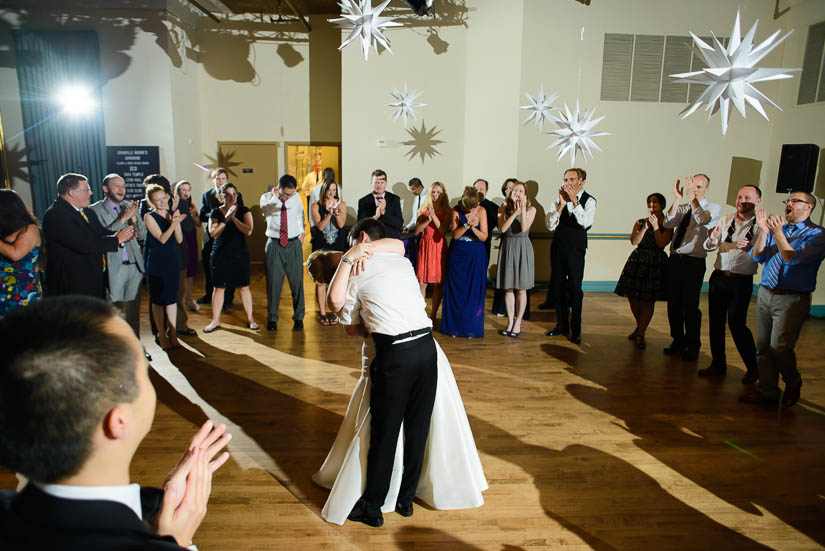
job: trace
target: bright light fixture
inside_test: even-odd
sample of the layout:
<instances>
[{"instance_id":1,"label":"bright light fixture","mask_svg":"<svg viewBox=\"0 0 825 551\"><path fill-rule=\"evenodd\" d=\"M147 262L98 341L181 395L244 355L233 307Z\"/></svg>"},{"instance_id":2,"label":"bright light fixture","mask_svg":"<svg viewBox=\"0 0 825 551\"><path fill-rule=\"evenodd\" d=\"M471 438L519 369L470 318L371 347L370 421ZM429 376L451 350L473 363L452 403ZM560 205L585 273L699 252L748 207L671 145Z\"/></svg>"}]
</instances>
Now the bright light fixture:
<instances>
[{"instance_id":1,"label":"bright light fixture","mask_svg":"<svg viewBox=\"0 0 825 551\"><path fill-rule=\"evenodd\" d=\"M68 85L60 90L56 97L57 101L63 108L63 112L72 116L78 116L85 115L92 111L96 105L96 102L92 96L90 89L81 85Z\"/></svg>"}]
</instances>

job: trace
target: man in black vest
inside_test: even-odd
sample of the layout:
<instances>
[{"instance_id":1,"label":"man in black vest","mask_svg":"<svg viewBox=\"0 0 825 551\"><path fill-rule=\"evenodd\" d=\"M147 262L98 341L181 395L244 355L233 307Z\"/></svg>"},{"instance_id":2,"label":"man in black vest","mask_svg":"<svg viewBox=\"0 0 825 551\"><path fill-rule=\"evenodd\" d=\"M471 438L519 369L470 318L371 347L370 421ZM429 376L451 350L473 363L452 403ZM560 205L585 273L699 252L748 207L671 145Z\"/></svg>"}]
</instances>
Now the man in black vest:
<instances>
[{"instance_id":1,"label":"man in black vest","mask_svg":"<svg viewBox=\"0 0 825 551\"><path fill-rule=\"evenodd\" d=\"M579 168L572 168L564 172L564 184L559 190L559 197L555 200L545 221L548 229L555 232L551 247L551 288L556 306L557 322L556 327L548 331L545 335L554 336L570 334L570 340L576 344L581 344L581 319L583 295L582 284L587 244L587 232L593 224L596 207L596 199L583 190L586 180L586 172ZM568 322L569 309L573 311Z\"/></svg>"}]
</instances>

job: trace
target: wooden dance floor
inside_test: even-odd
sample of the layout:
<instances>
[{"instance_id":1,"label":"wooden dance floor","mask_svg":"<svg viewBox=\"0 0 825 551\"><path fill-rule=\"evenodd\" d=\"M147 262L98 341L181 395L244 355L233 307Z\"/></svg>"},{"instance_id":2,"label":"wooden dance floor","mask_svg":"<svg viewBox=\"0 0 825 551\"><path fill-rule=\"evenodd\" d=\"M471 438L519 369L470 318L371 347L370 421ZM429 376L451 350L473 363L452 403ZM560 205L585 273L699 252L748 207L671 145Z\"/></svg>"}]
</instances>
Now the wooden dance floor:
<instances>
[{"instance_id":1,"label":"wooden dance floor","mask_svg":"<svg viewBox=\"0 0 825 551\"><path fill-rule=\"evenodd\" d=\"M318 322L313 283L306 279L306 330L292 333L290 293L285 284L278 332L266 332L264 277L257 266L253 271L253 295L260 332L248 331L239 302L223 319L223 329L207 335L200 331L208 322L209 308L190 316L190 325L200 333L166 356L152 341L145 313L143 342L154 357L152 379L159 397L154 426L133 461L133 481L159 486L194 431L208 417L228 424L233 435L231 460L215 475L208 514L195 539L200 550L336 549L541 550L721 550L756 549L808 550L825 548L825 321L809 319L796 348L804 381L801 403L782 413L737 403L744 368L732 342L728 341L729 372L723 383L697 378L696 370L710 362L706 323L699 364L670 359L661 353L669 340L664 303L659 303L643 352L626 339L634 324L626 301L609 293L586 293L582 347L543 334L554 324L554 314L535 311L517 340L497 335L504 321L488 313L484 339L455 339L435 333L452 364L490 486L483 508L440 512L417 504L413 518L387 513L382 529L349 522L342 526L328 524L319 516L328 492L310 481L333 441L360 370L360 341L346 336L342 327L322 327ZM14 475L0 470L0 487L14 488Z\"/></svg>"}]
</instances>

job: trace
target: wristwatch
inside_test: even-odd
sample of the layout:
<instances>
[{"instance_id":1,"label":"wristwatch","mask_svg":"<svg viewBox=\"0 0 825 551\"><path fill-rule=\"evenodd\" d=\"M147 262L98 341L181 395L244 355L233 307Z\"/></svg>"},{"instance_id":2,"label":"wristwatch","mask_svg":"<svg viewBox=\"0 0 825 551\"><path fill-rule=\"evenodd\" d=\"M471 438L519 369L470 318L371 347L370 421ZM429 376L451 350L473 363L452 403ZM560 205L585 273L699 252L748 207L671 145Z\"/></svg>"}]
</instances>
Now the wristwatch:
<instances>
[{"instance_id":1,"label":"wristwatch","mask_svg":"<svg viewBox=\"0 0 825 551\"><path fill-rule=\"evenodd\" d=\"M355 262L355 261L349 258L345 255L342 255L341 260L341 261L346 263L350 265L350 266L354 266Z\"/></svg>"}]
</instances>

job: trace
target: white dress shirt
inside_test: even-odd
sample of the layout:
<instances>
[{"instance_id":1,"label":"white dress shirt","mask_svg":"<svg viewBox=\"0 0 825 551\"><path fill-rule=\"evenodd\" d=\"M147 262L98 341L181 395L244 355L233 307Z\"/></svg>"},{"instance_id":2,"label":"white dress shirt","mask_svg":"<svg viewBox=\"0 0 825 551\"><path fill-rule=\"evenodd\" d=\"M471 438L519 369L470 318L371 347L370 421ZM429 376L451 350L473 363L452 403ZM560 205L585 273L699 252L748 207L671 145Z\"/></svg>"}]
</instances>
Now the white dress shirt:
<instances>
[{"instance_id":1,"label":"white dress shirt","mask_svg":"<svg viewBox=\"0 0 825 551\"><path fill-rule=\"evenodd\" d=\"M427 190L425 187L419 195L414 195L412 201L413 208L412 211L412 217L409 223L405 227L410 230L414 230L415 228L418 217L418 212L420 208L423 204L426 198Z\"/></svg>"},{"instance_id":2,"label":"white dress shirt","mask_svg":"<svg viewBox=\"0 0 825 551\"><path fill-rule=\"evenodd\" d=\"M692 219L687 227L681 243L677 251L672 249L679 232L678 228L688 209L692 208L689 203L678 206L675 216L669 217L669 210L665 212L663 226L674 230L674 236L671 245L671 252L705 259L707 252L703 245L708 236L709 231L718 223L721 213L721 206L703 198L699 203L699 209L692 209L691 214Z\"/></svg>"},{"instance_id":3,"label":"white dress shirt","mask_svg":"<svg viewBox=\"0 0 825 551\"><path fill-rule=\"evenodd\" d=\"M313 187L310 194L309 199L308 205L309 211L308 215L309 223L310 227L315 227L315 223L312 216L311 207L313 204L318 202L320 198L320 190L324 183L320 183Z\"/></svg>"},{"instance_id":4,"label":"white dress shirt","mask_svg":"<svg viewBox=\"0 0 825 551\"><path fill-rule=\"evenodd\" d=\"M346 302L339 316L342 325L357 325L362 322L368 332L390 335L395 335L432 326L432 320L426 315L426 304L420 292L420 286L409 260L400 255L391 253L375 253L365 264L365 270L357 276L350 276L347 289Z\"/></svg>"},{"instance_id":5,"label":"white dress shirt","mask_svg":"<svg viewBox=\"0 0 825 551\"><path fill-rule=\"evenodd\" d=\"M584 192L583 188L577 195L576 207L574 207L572 202L568 201L565 207L569 213L573 215L578 223L585 228L591 227L594 222L596 207L596 199L591 196L588 200L586 206L583 207L580 200ZM560 203L560 199L556 198L551 206L550 213L546 218L546 225L549 231L554 231L558 225L560 217L558 210Z\"/></svg>"},{"instance_id":6,"label":"white dress shirt","mask_svg":"<svg viewBox=\"0 0 825 551\"><path fill-rule=\"evenodd\" d=\"M740 222L734 213L720 219L719 226L721 231L719 241L713 242L709 236L703 244L706 251L719 250L714 266L715 269L746 275L754 275L757 271L758 263L751 257L750 252L759 234L759 227L755 223L755 216ZM751 232L750 246L745 250L737 249L737 242L745 238L750 230ZM731 224L735 224L731 242L725 242Z\"/></svg>"},{"instance_id":7,"label":"white dress shirt","mask_svg":"<svg viewBox=\"0 0 825 551\"><path fill-rule=\"evenodd\" d=\"M267 222L266 236L275 239L280 239L281 210L285 207L287 210L287 238L290 239L297 237L305 233L304 226L304 214L303 203L301 195L296 192L284 203L279 199L278 195L271 191L265 193L261 196L260 203L261 210Z\"/></svg>"}]
</instances>

